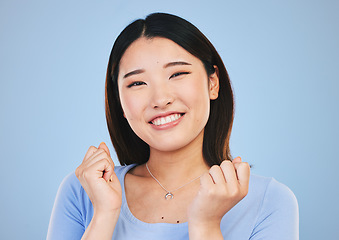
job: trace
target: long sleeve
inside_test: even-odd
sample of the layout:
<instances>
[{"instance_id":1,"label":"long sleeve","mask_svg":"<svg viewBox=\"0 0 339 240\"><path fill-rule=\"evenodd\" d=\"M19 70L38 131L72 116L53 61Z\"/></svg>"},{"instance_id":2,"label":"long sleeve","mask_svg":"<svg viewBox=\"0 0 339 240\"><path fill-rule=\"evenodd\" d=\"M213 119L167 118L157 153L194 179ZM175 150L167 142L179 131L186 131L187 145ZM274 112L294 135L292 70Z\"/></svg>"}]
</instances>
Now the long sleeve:
<instances>
[{"instance_id":1,"label":"long sleeve","mask_svg":"<svg viewBox=\"0 0 339 240\"><path fill-rule=\"evenodd\" d=\"M267 188L258 217L256 224L251 235L250 240L272 240L270 239L279 240L299 240L299 217L298 204L296 199L293 193L289 188L273 179L272 179Z\"/></svg>"},{"instance_id":2,"label":"long sleeve","mask_svg":"<svg viewBox=\"0 0 339 240\"><path fill-rule=\"evenodd\" d=\"M83 204L83 200L81 197L82 193L80 192L84 191L74 173L72 173L66 177L61 184L58 191L52 212L48 230L47 238L48 240L65 239L69 240L74 239L80 240L85 230Z\"/></svg>"}]
</instances>

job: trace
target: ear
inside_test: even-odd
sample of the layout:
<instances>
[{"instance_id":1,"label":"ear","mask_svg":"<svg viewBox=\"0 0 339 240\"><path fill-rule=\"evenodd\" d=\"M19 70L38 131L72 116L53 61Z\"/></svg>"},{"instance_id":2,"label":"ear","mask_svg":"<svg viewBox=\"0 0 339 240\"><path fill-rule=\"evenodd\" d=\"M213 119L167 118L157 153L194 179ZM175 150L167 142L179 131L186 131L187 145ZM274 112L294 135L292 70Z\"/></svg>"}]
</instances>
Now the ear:
<instances>
[{"instance_id":1,"label":"ear","mask_svg":"<svg viewBox=\"0 0 339 240\"><path fill-rule=\"evenodd\" d=\"M213 67L215 68L215 72L209 76L209 95L211 100L214 100L218 98L219 88L219 73L218 68L215 64Z\"/></svg>"}]
</instances>

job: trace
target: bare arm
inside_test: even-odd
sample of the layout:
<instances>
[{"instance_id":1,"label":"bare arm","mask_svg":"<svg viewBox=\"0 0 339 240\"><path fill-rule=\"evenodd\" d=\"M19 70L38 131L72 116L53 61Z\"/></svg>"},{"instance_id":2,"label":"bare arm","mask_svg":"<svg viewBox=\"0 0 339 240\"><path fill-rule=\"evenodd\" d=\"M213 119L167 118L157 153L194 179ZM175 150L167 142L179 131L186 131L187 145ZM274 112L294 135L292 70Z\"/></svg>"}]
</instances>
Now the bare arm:
<instances>
[{"instance_id":1,"label":"bare arm","mask_svg":"<svg viewBox=\"0 0 339 240\"><path fill-rule=\"evenodd\" d=\"M82 238L87 240L94 239L112 239L114 229L118 219L122 202L122 192L120 183L114 171L114 164L110 156L109 150L105 144L101 143L98 148L91 146L87 152L81 165L76 169L75 173L81 184L92 202L94 213L93 217Z\"/></svg>"},{"instance_id":2,"label":"bare arm","mask_svg":"<svg viewBox=\"0 0 339 240\"><path fill-rule=\"evenodd\" d=\"M209 172L203 175L200 180L201 182L201 186L199 191L188 210L188 214L189 236L190 240L211 239L216 240L223 239L220 227L220 223L223 216L242 199L247 195L248 191L250 171L249 164L241 162L240 156L232 161L223 161L220 166L212 166Z\"/></svg>"},{"instance_id":3,"label":"bare arm","mask_svg":"<svg viewBox=\"0 0 339 240\"><path fill-rule=\"evenodd\" d=\"M94 215L91 221L82 238L84 240L97 239L106 240L104 239L111 240L112 238L115 226L117 222L119 216L119 212L111 214L109 214L103 215L105 214L94 214Z\"/></svg>"}]
</instances>

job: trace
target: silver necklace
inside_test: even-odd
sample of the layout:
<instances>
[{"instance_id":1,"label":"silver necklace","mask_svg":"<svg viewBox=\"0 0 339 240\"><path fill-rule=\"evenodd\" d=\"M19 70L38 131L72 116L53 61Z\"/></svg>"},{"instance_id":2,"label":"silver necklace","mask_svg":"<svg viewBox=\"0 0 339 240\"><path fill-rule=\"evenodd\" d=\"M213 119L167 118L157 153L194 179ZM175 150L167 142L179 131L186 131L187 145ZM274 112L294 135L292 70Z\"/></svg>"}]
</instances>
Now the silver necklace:
<instances>
[{"instance_id":1,"label":"silver necklace","mask_svg":"<svg viewBox=\"0 0 339 240\"><path fill-rule=\"evenodd\" d=\"M149 173L154 180L166 191L165 198L166 200L171 199L173 199L174 195L173 196L173 192L178 190L189 184L193 182L202 176L202 175L199 176L190 181L179 187L171 191L167 190L159 181L151 172L148 167L147 163L146 162L146 167Z\"/></svg>"}]
</instances>

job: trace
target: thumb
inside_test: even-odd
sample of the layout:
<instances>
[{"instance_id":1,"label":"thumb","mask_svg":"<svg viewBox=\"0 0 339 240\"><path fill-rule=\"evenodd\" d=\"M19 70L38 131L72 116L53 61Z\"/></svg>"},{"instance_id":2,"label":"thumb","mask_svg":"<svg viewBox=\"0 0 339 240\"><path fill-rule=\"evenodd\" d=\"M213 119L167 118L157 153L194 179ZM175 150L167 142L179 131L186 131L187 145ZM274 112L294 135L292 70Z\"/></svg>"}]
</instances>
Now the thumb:
<instances>
[{"instance_id":1,"label":"thumb","mask_svg":"<svg viewBox=\"0 0 339 240\"><path fill-rule=\"evenodd\" d=\"M241 163L242 161L241 157L237 156L239 157L234 158L232 161L233 164L237 163Z\"/></svg>"},{"instance_id":2,"label":"thumb","mask_svg":"<svg viewBox=\"0 0 339 240\"><path fill-rule=\"evenodd\" d=\"M99 149L103 149L110 157L110 152L107 146L104 142L101 142L98 148Z\"/></svg>"}]
</instances>

